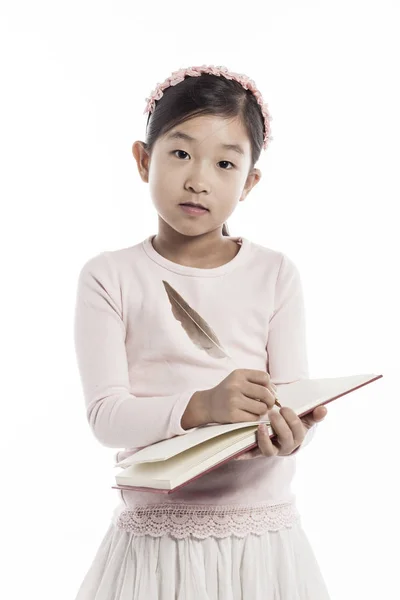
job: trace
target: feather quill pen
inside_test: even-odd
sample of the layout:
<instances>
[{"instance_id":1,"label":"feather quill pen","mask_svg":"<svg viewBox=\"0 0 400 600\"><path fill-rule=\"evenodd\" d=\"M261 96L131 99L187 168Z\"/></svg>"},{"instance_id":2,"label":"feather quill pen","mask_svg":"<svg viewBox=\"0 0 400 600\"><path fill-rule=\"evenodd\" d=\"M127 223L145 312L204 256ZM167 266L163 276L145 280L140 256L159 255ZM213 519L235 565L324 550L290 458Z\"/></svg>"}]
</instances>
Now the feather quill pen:
<instances>
[{"instance_id":1,"label":"feather quill pen","mask_svg":"<svg viewBox=\"0 0 400 600\"><path fill-rule=\"evenodd\" d=\"M214 358L228 358L235 364L236 368L239 368L228 353L223 347L215 333L209 325L184 299L167 281L162 280L166 292L171 305L173 315L178 320L191 341L198 347ZM278 400L276 398L276 404L280 407Z\"/></svg>"},{"instance_id":2,"label":"feather quill pen","mask_svg":"<svg viewBox=\"0 0 400 600\"><path fill-rule=\"evenodd\" d=\"M203 318L197 313L169 283L163 280L163 284L171 305L173 315L181 324L188 336L195 345L206 352L211 356L217 358L232 358L222 346L216 334Z\"/></svg>"}]
</instances>

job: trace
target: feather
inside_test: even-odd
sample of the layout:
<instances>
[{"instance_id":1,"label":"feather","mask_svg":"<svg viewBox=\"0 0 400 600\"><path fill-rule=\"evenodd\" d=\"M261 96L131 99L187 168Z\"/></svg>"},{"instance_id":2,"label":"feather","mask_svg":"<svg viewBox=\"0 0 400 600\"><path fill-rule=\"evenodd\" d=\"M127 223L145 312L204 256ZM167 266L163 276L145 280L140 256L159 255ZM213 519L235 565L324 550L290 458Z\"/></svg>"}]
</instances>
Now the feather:
<instances>
[{"instance_id":1,"label":"feather","mask_svg":"<svg viewBox=\"0 0 400 600\"><path fill-rule=\"evenodd\" d=\"M231 357L222 346L215 333L207 323L180 295L169 283L163 280L164 287L172 307L172 312L174 316L181 324L188 336L195 345L201 349L205 350L209 355L216 358Z\"/></svg>"}]
</instances>

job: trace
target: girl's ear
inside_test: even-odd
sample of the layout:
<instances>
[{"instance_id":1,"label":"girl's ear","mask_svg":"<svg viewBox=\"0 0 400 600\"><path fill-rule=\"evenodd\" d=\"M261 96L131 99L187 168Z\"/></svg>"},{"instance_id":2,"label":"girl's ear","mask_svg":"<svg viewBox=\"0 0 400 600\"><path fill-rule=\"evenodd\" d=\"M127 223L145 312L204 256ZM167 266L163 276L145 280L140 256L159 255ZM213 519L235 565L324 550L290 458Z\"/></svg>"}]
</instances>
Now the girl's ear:
<instances>
[{"instance_id":1,"label":"girl's ear","mask_svg":"<svg viewBox=\"0 0 400 600\"><path fill-rule=\"evenodd\" d=\"M262 174L260 170L255 168L254 168L249 174L246 180L245 186L244 186L242 194L239 200L240 201L244 200L245 198L256 184L260 181Z\"/></svg>"},{"instance_id":2,"label":"girl's ear","mask_svg":"<svg viewBox=\"0 0 400 600\"><path fill-rule=\"evenodd\" d=\"M144 182L148 182L149 160L149 155L144 146L144 143L140 141L135 141L132 147L132 152L135 159L137 163L138 170L141 177Z\"/></svg>"}]
</instances>

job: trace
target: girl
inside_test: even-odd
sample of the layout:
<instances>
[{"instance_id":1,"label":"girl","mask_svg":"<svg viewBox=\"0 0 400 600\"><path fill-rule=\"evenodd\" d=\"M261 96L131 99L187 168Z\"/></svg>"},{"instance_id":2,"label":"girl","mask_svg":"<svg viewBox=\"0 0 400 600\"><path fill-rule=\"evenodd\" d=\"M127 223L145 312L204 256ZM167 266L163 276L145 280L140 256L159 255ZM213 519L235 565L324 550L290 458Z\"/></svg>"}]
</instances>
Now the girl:
<instances>
[{"instance_id":1,"label":"girl","mask_svg":"<svg viewBox=\"0 0 400 600\"><path fill-rule=\"evenodd\" d=\"M257 448L230 461L167 496L152 492L119 490L120 502L75 600L325 600L329 598L319 567L302 526L291 488L297 453L311 438L316 422L324 419L326 407L318 407L311 417L300 419L289 407L273 408L278 385L308 377L302 285L297 267L285 254L229 234L225 221L259 181L262 173L254 166L270 139L270 115L252 79L224 68L204 65L175 72L147 98L147 141L133 143L133 152L142 181L150 184L150 193L158 215L158 233L133 246L101 253L88 260L79 274L75 318L75 345L90 427L98 441L106 447L126 449L116 453L116 462L157 441L185 434L188 429L210 423L253 421L268 413L278 438L274 444L260 427ZM181 316L189 313L202 323L208 337ZM179 312L171 298L171 289L187 312Z\"/></svg>"}]
</instances>

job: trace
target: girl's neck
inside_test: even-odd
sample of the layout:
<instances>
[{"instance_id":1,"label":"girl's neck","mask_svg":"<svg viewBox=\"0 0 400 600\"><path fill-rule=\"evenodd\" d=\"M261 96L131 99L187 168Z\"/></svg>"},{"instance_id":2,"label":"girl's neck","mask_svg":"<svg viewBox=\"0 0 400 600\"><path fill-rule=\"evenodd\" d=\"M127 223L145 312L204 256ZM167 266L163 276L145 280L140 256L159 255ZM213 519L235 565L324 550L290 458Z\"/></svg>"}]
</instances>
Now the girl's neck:
<instances>
[{"instance_id":1,"label":"girl's neck","mask_svg":"<svg viewBox=\"0 0 400 600\"><path fill-rule=\"evenodd\" d=\"M157 253L167 259L180 265L198 268L216 268L232 260L240 250L240 246L233 240L217 231L203 236L187 237L175 232L171 235L160 232L153 238L152 244Z\"/></svg>"}]
</instances>

